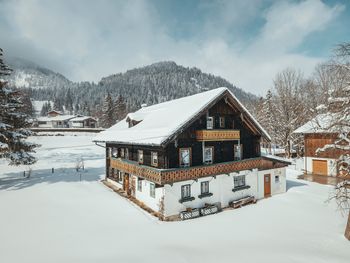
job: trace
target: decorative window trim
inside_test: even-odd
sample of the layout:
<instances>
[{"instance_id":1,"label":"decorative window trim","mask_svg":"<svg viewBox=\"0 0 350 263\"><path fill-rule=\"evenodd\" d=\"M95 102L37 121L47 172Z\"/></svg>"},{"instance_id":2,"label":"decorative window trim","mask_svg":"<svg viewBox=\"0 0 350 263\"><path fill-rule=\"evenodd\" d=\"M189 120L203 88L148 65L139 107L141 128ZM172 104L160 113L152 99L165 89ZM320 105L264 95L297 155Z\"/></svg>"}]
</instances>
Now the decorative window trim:
<instances>
[{"instance_id":1,"label":"decorative window trim","mask_svg":"<svg viewBox=\"0 0 350 263\"><path fill-rule=\"evenodd\" d=\"M214 117L212 116L208 117L207 116L206 123L206 129L214 129Z\"/></svg>"},{"instance_id":2,"label":"decorative window trim","mask_svg":"<svg viewBox=\"0 0 350 263\"><path fill-rule=\"evenodd\" d=\"M158 152L151 151L151 165L155 167L158 167ZM153 161L155 161L154 156L154 154L156 158L156 162Z\"/></svg>"},{"instance_id":3,"label":"decorative window trim","mask_svg":"<svg viewBox=\"0 0 350 263\"><path fill-rule=\"evenodd\" d=\"M203 164L213 164L214 162L214 146L206 146L204 147L203 160ZM206 149L204 148L211 148L212 150L212 158L211 162L206 162L205 157L205 151Z\"/></svg>"},{"instance_id":4,"label":"decorative window trim","mask_svg":"<svg viewBox=\"0 0 350 263\"><path fill-rule=\"evenodd\" d=\"M191 147L188 147L184 148L179 148L179 157L178 155L179 159L178 159L179 161L179 167L190 167L192 164L192 151ZM181 165L181 151L183 150L189 150L189 164L187 165Z\"/></svg>"},{"instance_id":5,"label":"decorative window trim","mask_svg":"<svg viewBox=\"0 0 350 263\"><path fill-rule=\"evenodd\" d=\"M144 161L143 156L143 150L138 150L138 162L139 164L143 164Z\"/></svg>"}]
</instances>

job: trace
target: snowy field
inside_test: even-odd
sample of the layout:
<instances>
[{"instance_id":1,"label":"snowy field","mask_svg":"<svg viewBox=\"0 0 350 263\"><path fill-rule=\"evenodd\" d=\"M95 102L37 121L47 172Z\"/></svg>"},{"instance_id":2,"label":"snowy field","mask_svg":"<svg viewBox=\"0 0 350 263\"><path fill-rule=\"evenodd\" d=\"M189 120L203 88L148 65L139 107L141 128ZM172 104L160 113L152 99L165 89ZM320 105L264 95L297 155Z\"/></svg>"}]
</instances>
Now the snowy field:
<instances>
[{"instance_id":1,"label":"snowy field","mask_svg":"<svg viewBox=\"0 0 350 263\"><path fill-rule=\"evenodd\" d=\"M214 215L182 222L160 222L127 200L122 198L98 181L104 173L104 149L94 145L91 140L95 134L81 134L77 136L47 136L35 137L31 140L43 145L36 153L40 160L33 168L31 179L23 178L23 167L8 167L4 162L0 163L0 262L9 263L69 262L74 263L85 262L153 262L282 262L318 262L350 262L350 242L345 239L343 235L347 218L336 209L336 204L325 202L332 190L331 187L296 179L297 172L288 170L288 192L240 209L227 211ZM81 173L82 181L74 168L77 160L84 159L85 171ZM51 174L51 168L55 168L55 173Z\"/></svg>"}]
</instances>

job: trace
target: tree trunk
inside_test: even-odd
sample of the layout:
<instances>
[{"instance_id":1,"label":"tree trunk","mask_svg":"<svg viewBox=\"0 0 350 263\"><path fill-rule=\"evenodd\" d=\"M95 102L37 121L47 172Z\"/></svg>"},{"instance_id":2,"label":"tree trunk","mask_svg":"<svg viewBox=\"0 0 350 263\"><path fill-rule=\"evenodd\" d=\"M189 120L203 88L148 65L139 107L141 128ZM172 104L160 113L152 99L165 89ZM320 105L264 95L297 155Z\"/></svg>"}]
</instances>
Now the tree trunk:
<instances>
[{"instance_id":1,"label":"tree trunk","mask_svg":"<svg viewBox=\"0 0 350 263\"><path fill-rule=\"evenodd\" d=\"M350 212L349 212L347 225L345 230L345 234L344 234L347 239L350 240Z\"/></svg>"}]
</instances>

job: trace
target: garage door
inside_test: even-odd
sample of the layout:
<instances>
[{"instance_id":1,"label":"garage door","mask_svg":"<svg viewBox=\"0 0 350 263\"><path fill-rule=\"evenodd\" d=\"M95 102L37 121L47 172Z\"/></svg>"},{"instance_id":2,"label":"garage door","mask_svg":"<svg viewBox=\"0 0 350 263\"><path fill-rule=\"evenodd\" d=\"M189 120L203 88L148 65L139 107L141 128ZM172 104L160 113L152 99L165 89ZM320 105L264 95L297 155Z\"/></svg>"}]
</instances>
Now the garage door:
<instances>
[{"instance_id":1,"label":"garage door","mask_svg":"<svg viewBox=\"0 0 350 263\"><path fill-rule=\"evenodd\" d=\"M313 172L314 174L321 175L325 175L327 176L328 167L327 166L327 161L325 160L312 160Z\"/></svg>"}]
</instances>

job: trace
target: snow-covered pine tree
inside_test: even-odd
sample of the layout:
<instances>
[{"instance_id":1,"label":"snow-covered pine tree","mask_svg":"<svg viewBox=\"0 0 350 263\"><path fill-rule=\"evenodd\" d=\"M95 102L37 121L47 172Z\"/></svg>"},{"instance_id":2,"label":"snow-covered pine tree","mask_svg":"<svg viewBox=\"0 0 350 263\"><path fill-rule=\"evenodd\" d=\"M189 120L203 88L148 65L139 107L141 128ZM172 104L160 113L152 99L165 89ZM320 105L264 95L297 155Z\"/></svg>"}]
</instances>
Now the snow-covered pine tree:
<instances>
[{"instance_id":1,"label":"snow-covered pine tree","mask_svg":"<svg viewBox=\"0 0 350 263\"><path fill-rule=\"evenodd\" d=\"M115 124L115 119L114 106L112 98L109 92L108 94L106 95L103 107L103 113L101 119L101 123L102 127L107 128L108 128Z\"/></svg>"},{"instance_id":2,"label":"snow-covered pine tree","mask_svg":"<svg viewBox=\"0 0 350 263\"><path fill-rule=\"evenodd\" d=\"M59 111L62 112L64 111L61 99L59 97L55 97L54 100L53 110Z\"/></svg>"},{"instance_id":3,"label":"snow-covered pine tree","mask_svg":"<svg viewBox=\"0 0 350 263\"><path fill-rule=\"evenodd\" d=\"M66 111L68 111L69 114L73 114L73 98L72 93L70 88L68 88L65 96L64 103L64 104Z\"/></svg>"},{"instance_id":4,"label":"snow-covered pine tree","mask_svg":"<svg viewBox=\"0 0 350 263\"><path fill-rule=\"evenodd\" d=\"M339 45L335 52L336 56L329 66L333 74L334 79L336 79L336 85L333 85L329 92L328 102L323 107L331 117L327 129L337 134L338 137L333 144L328 144L317 150L317 152L328 151L333 151L340 156L336 161L338 177L343 179L336 185L334 197L342 209L348 213L348 219L347 226L345 230L345 237L350 240L350 43L345 43L340 45Z\"/></svg>"},{"instance_id":5,"label":"snow-covered pine tree","mask_svg":"<svg viewBox=\"0 0 350 263\"><path fill-rule=\"evenodd\" d=\"M116 123L117 122L123 119L124 119L127 114L126 103L124 98L120 95L119 95L116 100L114 104L114 111L115 115L114 119Z\"/></svg>"},{"instance_id":6,"label":"snow-covered pine tree","mask_svg":"<svg viewBox=\"0 0 350 263\"><path fill-rule=\"evenodd\" d=\"M0 158L6 158L11 165L18 165L22 164L26 165L30 165L36 162L36 158L30 154L38 145L24 140L31 134L30 130L26 129L30 124L27 120L27 115L20 111L23 109L23 105L21 95L18 90L12 90L7 87L6 82L2 80L2 77L10 74L11 70L4 62L2 58L4 50L0 49Z\"/></svg>"}]
</instances>

